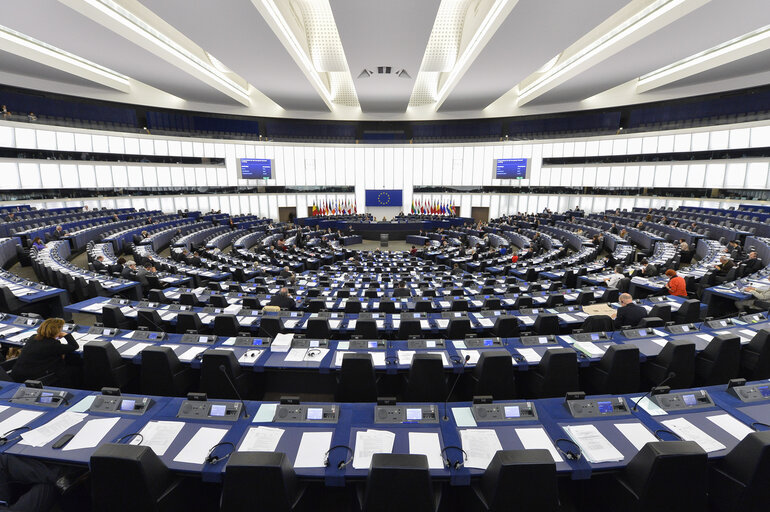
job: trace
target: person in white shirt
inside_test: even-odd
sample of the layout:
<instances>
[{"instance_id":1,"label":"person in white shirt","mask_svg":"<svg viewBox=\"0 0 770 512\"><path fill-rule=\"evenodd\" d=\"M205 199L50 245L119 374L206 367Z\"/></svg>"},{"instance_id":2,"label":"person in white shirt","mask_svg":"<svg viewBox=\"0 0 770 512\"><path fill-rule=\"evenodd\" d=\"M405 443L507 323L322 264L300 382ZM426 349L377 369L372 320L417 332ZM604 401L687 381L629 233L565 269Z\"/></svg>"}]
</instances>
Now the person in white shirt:
<instances>
[{"instance_id":1,"label":"person in white shirt","mask_svg":"<svg viewBox=\"0 0 770 512\"><path fill-rule=\"evenodd\" d=\"M761 286L757 287L753 286L746 286L743 291L752 295L752 298L735 302L735 306L739 312L745 312L747 308L752 308L764 310L770 309L770 286Z\"/></svg>"},{"instance_id":2,"label":"person in white shirt","mask_svg":"<svg viewBox=\"0 0 770 512\"><path fill-rule=\"evenodd\" d=\"M607 284L608 287L612 288L616 288L620 280L624 278L623 271L623 266L616 266L613 274L604 280Z\"/></svg>"}]
</instances>

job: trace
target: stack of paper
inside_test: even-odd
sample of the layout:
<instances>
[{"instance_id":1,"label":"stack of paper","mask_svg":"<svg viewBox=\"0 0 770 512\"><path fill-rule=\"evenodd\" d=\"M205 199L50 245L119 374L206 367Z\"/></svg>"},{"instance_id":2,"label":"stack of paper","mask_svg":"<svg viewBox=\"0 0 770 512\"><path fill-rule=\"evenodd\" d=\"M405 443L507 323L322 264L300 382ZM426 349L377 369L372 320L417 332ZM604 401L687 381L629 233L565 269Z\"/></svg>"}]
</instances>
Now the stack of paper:
<instances>
[{"instance_id":1,"label":"stack of paper","mask_svg":"<svg viewBox=\"0 0 770 512\"><path fill-rule=\"evenodd\" d=\"M193 346L185 351L179 355L179 361L189 362L193 360L196 356L206 350L207 350L207 347Z\"/></svg>"},{"instance_id":2,"label":"stack of paper","mask_svg":"<svg viewBox=\"0 0 770 512\"><path fill-rule=\"evenodd\" d=\"M580 448L583 455L589 463L599 463L617 461L623 460L623 456L599 431L593 424L582 424L580 425L565 426L564 429L570 437Z\"/></svg>"},{"instance_id":3,"label":"stack of paper","mask_svg":"<svg viewBox=\"0 0 770 512\"><path fill-rule=\"evenodd\" d=\"M682 439L688 441L694 441L699 445L707 452L718 451L727 448L722 444L685 419L681 417L660 422L668 428Z\"/></svg>"},{"instance_id":4,"label":"stack of paper","mask_svg":"<svg viewBox=\"0 0 770 512\"><path fill-rule=\"evenodd\" d=\"M324 466L326 455L330 447L332 438L333 432L307 432L303 433L302 438L297 453L294 465L295 468L319 468Z\"/></svg>"},{"instance_id":5,"label":"stack of paper","mask_svg":"<svg viewBox=\"0 0 770 512\"><path fill-rule=\"evenodd\" d=\"M0 437L14 430L24 426L43 414L43 412L28 410L21 410L5 419L0 422ZM2 406L1 412L9 408L7 406Z\"/></svg>"},{"instance_id":6,"label":"stack of paper","mask_svg":"<svg viewBox=\"0 0 770 512\"><path fill-rule=\"evenodd\" d=\"M125 350L120 354L123 356L129 356L133 357L140 353L144 349L152 345L151 343L147 343L137 342L132 345L132 346Z\"/></svg>"},{"instance_id":7,"label":"stack of paper","mask_svg":"<svg viewBox=\"0 0 770 512\"><path fill-rule=\"evenodd\" d=\"M19 444L40 447L45 445L57 438L67 430L83 420L88 414L66 411L45 424L32 430L25 432L21 434L22 439Z\"/></svg>"},{"instance_id":8,"label":"stack of paper","mask_svg":"<svg viewBox=\"0 0 770 512\"><path fill-rule=\"evenodd\" d=\"M163 456L171 444L185 425L183 422L169 421L150 421L140 432L138 436L134 436L130 444L135 445L149 446L159 457Z\"/></svg>"},{"instance_id":9,"label":"stack of paper","mask_svg":"<svg viewBox=\"0 0 770 512\"><path fill-rule=\"evenodd\" d=\"M573 347L591 357L601 357L604 353L605 350L591 342L578 342L576 341L573 345Z\"/></svg>"},{"instance_id":10,"label":"stack of paper","mask_svg":"<svg viewBox=\"0 0 770 512\"><path fill-rule=\"evenodd\" d=\"M374 352L366 352L372 357L372 361L374 366L386 366L385 351L376 351ZM337 351L335 354L335 366L341 367L344 356L347 352Z\"/></svg>"},{"instance_id":11,"label":"stack of paper","mask_svg":"<svg viewBox=\"0 0 770 512\"><path fill-rule=\"evenodd\" d=\"M271 352L284 353L289 351L294 337L293 333L286 334L284 333L278 333L275 337L271 345Z\"/></svg>"},{"instance_id":12,"label":"stack of paper","mask_svg":"<svg viewBox=\"0 0 770 512\"><path fill-rule=\"evenodd\" d=\"M541 357L534 349L528 348L518 348L516 349L521 356L525 359L527 363L532 364L537 364L541 361Z\"/></svg>"},{"instance_id":13,"label":"stack of paper","mask_svg":"<svg viewBox=\"0 0 770 512\"><path fill-rule=\"evenodd\" d=\"M486 469L496 452L502 450L500 442L495 430L491 429L469 429L460 431L462 447L467 456L464 466L471 468Z\"/></svg>"},{"instance_id":14,"label":"stack of paper","mask_svg":"<svg viewBox=\"0 0 770 512\"><path fill-rule=\"evenodd\" d=\"M637 450L641 450L642 447L649 442L657 442L658 440L642 423L617 423L615 426Z\"/></svg>"},{"instance_id":15,"label":"stack of paper","mask_svg":"<svg viewBox=\"0 0 770 512\"><path fill-rule=\"evenodd\" d=\"M555 462L562 462L563 459L543 428L537 427L535 428L519 428L515 429L516 433L525 449L544 449L548 450Z\"/></svg>"},{"instance_id":16,"label":"stack of paper","mask_svg":"<svg viewBox=\"0 0 770 512\"><path fill-rule=\"evenodd\" d=\"M121 419L118 417L111 418L100 418L89 420L68 443L64 446L63 451L67 451L86 448L95 448L117 423Z\"/></svg>"},{"instance_id":17,"label":"stack of paper","mask_svg":"<svg viewBox=\"0 0 770 512\"><path fill-rule=\"evenodd\" d=\"M371 465L372 456L377 453L391 453L395 439L395 433L389 431L373 430L357 431L356 437L353 464L354 469L368 469Z\"/></svg>"},{"instance_id":18,"label":"stack of paper","mask_svg":"<svg viewBox=\"0 0 770 512\"><path fill-rule=\"evenodd\" d=\"M253 427L248 430L239 448L239 451L259 451L274 452L285 430L278 428L261 426L259 427Z\"/></svg>"},{"instance_id":19,"label":"stack of paper","mask_svg":"<svg viewBox=\"0 0 770 512\"><path fill-rule=\"evenodd\" d=\"M426 455L430 469L442 469L443 463L439 434L434 432L409 432L409 450L410 454L419 454Z\"/></svg>"},{"instance_id":20,"label":"stack of paper","mask_svg":"<svg viewBox=\"0 0 770 512\"><path fill-rule=\"evenodd\" d=\"M212 447L218 444L227 432L228 429L206 427L201 427L178 454L174 459L175 462L194 464L203 464Z\"/></svg>"}]
</instances>

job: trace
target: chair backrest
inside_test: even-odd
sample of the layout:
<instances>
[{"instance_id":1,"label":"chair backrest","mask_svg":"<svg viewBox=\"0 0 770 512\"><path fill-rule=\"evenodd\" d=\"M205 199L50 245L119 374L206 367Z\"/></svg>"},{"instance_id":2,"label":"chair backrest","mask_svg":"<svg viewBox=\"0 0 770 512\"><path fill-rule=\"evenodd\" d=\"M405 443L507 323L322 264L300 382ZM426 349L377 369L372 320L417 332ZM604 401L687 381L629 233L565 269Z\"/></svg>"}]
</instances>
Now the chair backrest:
<instances>
[{"instance_id":1,"label":"chair backrest","mask_svg":"<svg viewBox=\"0 0 770 512\"><path fill-rule=\"evenodd\" d=\"M656 363L665 368L666 374L674 372L676 376L670 380L668 385L672 388L679 388L688 387L692 384L694 377L695 351L695 345L693 342L679 339L674 339L667 342L656 359Z\"/></svg>"},{"instance_id":2,"label":"chair backrest","mask_svg":"<svg viewBox=\"0 0 770 512\"><path fill-rule=\"evenodd\" d=\"M453 300L451 304L451 311L468 311L468 301L464 299L460 299L458 300Z\"/></svg>"},{"instance_id":3,"label":"chair backrest","mask_svg":"<svg viewBox=\"0 0 770 512\"><path fill-rule=\"evenodd\" d=\"M502 511L526 510L555 511L559 506L556 468L555 463L548 450L542 449L502 450L496 452L482 476L478 489L487 510Z\"/></svg>"},{"instance_id":4,"label":"chair backrest","mask_svg":"<svg viewBox=\"0 0 770 512\"><path fill-rule=\"evenodd\" d=\"M495 335L499 337L520 337L520 329L518 319L513 315L499 315L496 320L492 330Z\"/></svg>"},{"instance_id":5,"label":"chair backrest","mask_svg":"<svg viewBox=\"0 0 770 512\"><path fill-rule=\"evenodd\" d=\"M273 338L280 332L281 328L281 323L279 318L275 317L270 317L262 316L260 320L259 329L259 335Z\"/></svg>"},{"instance_id":6,"label":"chair backrest","mask_svg":"<svg viewBox=\"0 0 770 512\"><path fill-rule=\"evenodd\" d=\"M447 339L459 339L464 338L467 334L471 332L471 328L470 321L466 318L453 318L449 320L447 331Z\"/></svg>"},{"instance_id":7,"label":"chair backrest","mask_svg":"<svg viewBox=\"0 0 770 512\"><path fill-rule=\"evenodd\" d=\"M417 300L415 303L415 312L433 312L434 308L433 307L433 302L430 300Z\"/></svg>"},{"instance_id":8,"label":"chair backrest","mask_svg":"<svg viewBox=\"0 0 770 512\"><path fill-rule=\"evenodd\" d=\"M202 355L200 373L200 391L206 393L209 398L236 399L238 398L219 366L223 366L231 380L236 381L241 375L242 371L237 359L232 351L211 349L203 352Z\"/></svg>"},{"instance_id":9,"label":"chair backrest","mask_svg":"<svg viewBox=\"0 0 770 512\"><path fill-rule=\"evenodd\" d=\"M163 321L157 310L148 308L139 308L137 311L137 325L140 327L145 327L153 332L163 328Z\"/></svg>"},{"instance_id":10,"label":"chair backrest","mask_svg":"<svg viewBox=\"0 0 770 512\"><path fill-rule=\"evenodd\" d=\"M422 334L420 322L418 319L402 319L400 322L399 328L397 336L401 339L405 339L410 336Z\"/></svg>"},{"instance_id":11,"label":"chair backrest","mask_svg":"<svg viewBox=\"0 0 770 512\"><path fill-rule=\"evenodd\" d=\"M238 335L241 328L236 315L230 314L220 314L215 316L214 321L214 333L220 336L234 337Z\"/></svg>"},{"instance_id":12,"label":"chair backrest","mask_svg":"<svg viewBox=\"0 0 770 512\"><path fill-rule=\"evenodd\" d=\"M564 296L561 294L552 294L548 296L544 305L547 308L557 307L565 304Z\"/></svg>"},{"instance_id":13,"label":"chair backrest","mask_svg":"<svg viewBox=\"0 0 770 512\"><path fill-rule=\"evenodd\" d=\"M182 334L186 333L189 330L200 333L203 329L203 325L198 313L186 311L181 311L177 313L177 322L176 329L177 333Z\"/></svg>"},{"instance_id":14,"label":"chair backrest","mask_svg":"<svg viewBox=\"0 0 770 512\"><path fill-rule=\"evenodd\" d=\"M337 400L341 402L375 402L377 398L377 386L375 373L371 355L367 353L359 353L351 352L343 355L339 381L337 385Z\"/></svg>"},{"instance_id":15,"label":"chair backrest","mask_svg":"<svg viewBox=\"0 0 770 512\"><path fill-rule=\"evenodd\" d=\"M586 318L581 327L582 332L605 332L613 330L613 319L607 315L593 315Z\"/></svg>"},{"instance_id":16,"label":"chair backrest","mask_svg":"<svg viewBox=\"0 0 770 512\"><path fill-rule=\"evenodd\" d=\"M211 306L219 308L225 308L229 306L229 304L226 297L222 295L218 294L211 294L209 297L208 302Z\"/></svg>"},{"instance_id":17,"label":"chair backrest","mask_svg":"<svg viewBox=\"0 0 770 512\"><path fill-rule=\"evenodd\" d=\"M195 294L188 292L184 292L179 295L179 301L181 305L198 306L199 302Z\"/></svg>"},{"instance_id":18,"label":"chair backrest","mask_svg":"<svg viewBox=\"0 0 770 512\"><path fill-rule=\"evenodd\" d=\"M173 475L149 446L110 443L100 445L90 457L89 467L91 474L91 493L93 510L100 512L134 512L139 510L154 511L159 510L158 501L173 481Z\"/></svg>"},{"instance_id":19,"label":"chair backrest","mask_svg":"<svg viewBox=\"0 0 770 512\"><path fill-rule=\"evenodd\" d=\"M486 298L483 304L483 309L496 310L502 309L502 305L500 299L496 298Z\"/></svg>"},{"instance_id":20,"label":"chair backrest","mask_svg":"<svg viewBox=\"0 0 770 512\"><path fill-rule=\"evenodd\" d=\"M306 331L308 337L317 338L328 339L331 333L328 320L321 318L312 318L307 321L307 327Z\"/></svg>"},{"instance_id":21,"label":"chair backrest","mask_svg":"<svg viewBox=\"0 0 770 512\"><path fill-rule=\"evenodd\" d=\"M534 391L539 398L548 397L563 397L568 391L579 391L578 376L577 354L574 350L565 348L553 348L546 351L533 373L540 376L540 382Z\"/></svg>"},{"instance_id":22,"label":"chair backrest","mask_svg":"<svg viewBox=\"0 0 770 512\"><path fill-rule=\"evenodd\" d=\"M395 307L395 303L391 300L381 300L379 304L379 311L383 313L387 313L392 314L396 311Z\"/></svg>"},{"instance_id":23,"label":"chair backrest","mask_svg":"<svg viewBox=\"0 0 770 512\"><path fill-rule=\"evenodd\" d=\"M635 510L664 511L691 510L706 510L707 504L706 496L708 472L707 465L707 453L694 441L668 441L666 442L648 442L631 460L618 478L633 494L629 501L636 504ZM624 503L618 503L618 507L626 508Z\"/></svg>"},{"instance_id":24,"label":"chair backrest","mask_svg":"<svg viewBox=\"0 0 770 512\"><path fill-rule=\"evenodd\" d=\"M597 392L603 394L616 394L631 393L638 390L640 382L640 352L637 346L630 344L614 344L609 346L599 362L599 366L603 371L604 377L597 385Z\"/></svg>"},{"instance_id":25,"label":"chair backrest","mask_svg":"<svg viewBox=\"0 0 770 512\"><path fill-rule=\"evenodd\" d=\"M678 323L692 323L698 321L700 317L700 301L693 299L688 299L681 304L675 315L675 318Z\"/></svg>"},{"instance_id":26,"label":"chair backrest","mask_svg":"<svg viewBox=\"0 0 770 512\"><path fill-rule=\"evenodd\" d=\"M104 387L116 387L120 388L123 383L119 382L113 370L123 364L121 357L114 345L106 341L93 341L86 343L83 347L83 361L84 383L86 389L99 390Z\"/></svg>"},{"instance_id":27,"label":"chair backrest","mask_svg":"<svg viewBox=\"0 0 770 512\"><path fill-rule=\"evenodd\" d=\"M531 308L533 303L532 298L533 297L518 296L515 300L513 307L514 310L529 308Z\"/></svg>"},{"instance_id":28,"label":"chair backrest","mask_svg":"<svg viewBox=\"0 0 770 512\"><path fill-rule=\"evenodd\" d=\"M575 301L577 305L588 305L595 301L594 291L582 291L578 293Z\"/></svg>"},{"instance_id":29,"label":"chair backrest","mask_svg":"<svg viewBox=\"0 0 770 512\"><path fill-rule=\"evenodd\" d=\"M141 389L142 393L160 396L177 396L178 392L174 388L174 381L173 377L175 370L179 368L181 364L178 358L172 348L165 346L152 346L144 349L141 353L141 365L140 369Z\"/></svg>"},{"instance_id":30,"label":"chair backrest","mask_svg":"<svg viewBox=\"0 0 770 512\"><path fill-rule=\"evenodd\" d=\"M540 313L536 318L533 327L534 333L546 335L559 333L559 323L557 314L547 313Z\"/></svg>"},{"instance_id":31,"label":"chair backrest","mask_svg":"<svg viewBox=\"0 0 770 512\"><path fill-rule=\"evenodd\" d=\"M485 350L481 352L479 359L474 369L474 375L476 382L474 393L475 396L491 396L497 400L514 398L516 394L516 389L511 354L506 350Z\"/></svg>"},{"instance_id":32,"label":"chair backrest","mask_svg":"<svg viewBox=\"0 0 770 512\"><path fill-rule=\"evenodd\" d=\"M104 305L102 308L102 322L105 327L119 328L123 328L127 325L128 321L118 305Z\"/></svg>"},{"instance_id":33,"label":"chair backrest","mask_svg":"<svg viewBox=\"0 0 770 512\"><path fill-rule=\"evenodd\" d=\"M751 432L745 437L720 461L713 467L709 479L709 499L712 510L719 512L725 511L736 512L742 511L749 512L760 512L767 509L767 505L770 500L770 488L767 484L770 479L770 431Z\"/></svg>"},{"instance_id":34,"label":"chair backrest","mask_svg":"<svg viewBox=\"0 0 770 512\"><path fill-rule=\"evenodd\" d=\"M350 313L354 314L360 312L362 308L361 302L357 300L348 300L345 302L344 313Z\"/></svg>"},{"instance_id":35,"label":"chair backrest","mask_svg":"<svg viewBox=\"0 0 770 512\"><path fill-rule=\"evenodd\" d=\"M364 494L362 508L362 512L391 512L395 510L408 510L412 512L433 512L435 508L433 488L430 479L428 462L426 455L398 454L373 454Z\"/></svg>"},{"instance_id":36,"label":"chair backrest","mask_svg":"<svg viewBox=\"0 0 770 512\"><path fill-rule=\"evenodd\" d=\"M662 327L666 324L662 319L658 317L649 316L641 319L637 327L648 328Z\"/></svg>"},{"instance_id":37,"label":"chair backrest","mask_svg":"<svg viewBox=\"0 0 770 512\"><path fill-rule=\"evenodd\" d=\"M301 495L301 490L292 463L286 454L278 452L234 452L228 459L223 481L220 510L224 512L248 512L256 510L266 510L278 512L291 512Z\"/></svg>"},{"instance_id":38,"label":"chair backrest","mask_svg":"<svg viewBox=\"0 0 770 512\"><path fill-rule=\"evenodd\" d=\"M741 346L739 337L731 334L723 334L713 338L702 352L697 355L695 365L696 377L699 385L710 385L725 384L731 379L738 377L740 370Z\"/></svg>"},{"instance_id":39,"label":"chair backrest","mask_svg":"<svg viewBox=\"0 0 770 512\"><path fill-rule=\"evenodd\" d=\"M664 323L671 321L672 317L671 308L671 304L655 304L650 311L648 317L656 317L662 319Z\"/></svg>"},{"instance_id":40,"label":"chair backrest","mask_svg":"<svg viewBox=\"0 0 770 512\"><path fill-rule=\"evenodd\" d=\"M744 377L750 380L756 380L770 378L770 329L762 329L757 332L750 341L748 345L743 347L741 355L741 370Z\"/></svg>"},{"instance_id":41,"label":"chair backrest","mask_svg":"<svg viewBox=\"0 0 770 512\"><path fill-rule=\"evenodd\" d=\"M447 391L442 358L439 354L416 353L413 357L409 373L406 391L406 400L417 402L439 402L445 399Z\"/></svg>"},{"instance_id":42,"label":"chair backrest","mask_svg":"<svg viewBox=\"0 0 770 512\"><path fill-rule=\"evenodd\" d=\"M365 338L376 338L378 335L376 320L368 319L358 319L354 330L355 334L361 336Z\"/></svg>"}]
</instances>

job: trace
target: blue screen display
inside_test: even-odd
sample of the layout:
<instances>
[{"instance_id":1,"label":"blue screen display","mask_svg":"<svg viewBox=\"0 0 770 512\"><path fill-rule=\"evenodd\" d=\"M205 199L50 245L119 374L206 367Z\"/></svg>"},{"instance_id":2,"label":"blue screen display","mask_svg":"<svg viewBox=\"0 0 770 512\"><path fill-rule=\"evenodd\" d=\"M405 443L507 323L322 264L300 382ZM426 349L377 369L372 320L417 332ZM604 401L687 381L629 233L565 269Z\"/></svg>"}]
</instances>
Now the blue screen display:
<instances>
[{"instance_id":1,"label":"blue screen display","mask_svg":"<svg viewBox=\"0 0 770 512\"><path fill-rule=\"evenodd\" d=\"M696 405L697 401L694 394L690 394L686 395L683 395L683 400L687 406L692 406Z\"/></svg>"},{"instance_id":2,"label":"blue screen display","mask_svg":"<svg viewBox=\"0 0 770 512\"><path fill-rule=\"evenodd\" d=\"M768 398L766 397L770 397L770 387L768 386L759 386L758 388L762 396L763 397Z\"/></svg>"},{"instance_id":3,"label":"blue screen display","mask_svg":"<svg viewBox=\"0 0 770 512\"><path fill-rule=\"evenodd\" d=\"M496 159L496 172L495 179L523 179L527 178L528 160L527 158L516 158L512 159Z\"/></svg>"},{"instance_id":4,"label":"blue screen display","mask_svg":"<svg viewBox=\"0 0 770 512\"><path fill-rule=\"evenodd\" d=\"M241 179L267 179L272 178L272 160L268 159L254 159L240 158L241 172Z\"/></svg>"},{"instance_id":5,"label":"blue screen display","mask_svg":"<svg viewBox=\"0 0 770 512\"><path fill-rule=\"evenodd\" d=\"M600 401L596 404L598 404L598 408L600 413L605 414L613 412L613 407L612 402L608 401Z\"/></svg>"}]
</instances>

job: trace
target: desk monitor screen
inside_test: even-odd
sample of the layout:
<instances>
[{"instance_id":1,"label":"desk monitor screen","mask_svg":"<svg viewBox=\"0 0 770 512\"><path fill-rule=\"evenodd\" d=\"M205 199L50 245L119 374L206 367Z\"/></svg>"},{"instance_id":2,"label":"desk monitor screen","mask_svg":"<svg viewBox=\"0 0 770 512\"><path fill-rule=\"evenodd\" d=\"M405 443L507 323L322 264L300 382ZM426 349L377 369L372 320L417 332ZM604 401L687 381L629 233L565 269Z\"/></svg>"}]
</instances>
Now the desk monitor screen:
<instances>
[{"instance_id":1,"label":"desk monitor screen","mask_svg":"<svg viewBox=\"0 0 770 512\"><path fill-rule=\"evenodd\" d=\"M319 346L319 341L317 340L313 340L309 341L309 347L312 348L318 348Z\"/></svg>"},{"instance_id":2,"label":"desk monitor screen","mask_svg":"<svg viewBox=\"0 0 770 512\"><path fill-rule=\"evenodd\" d=\"M601 414L605 414L612 413L614 409L611 401L599 401L597 403L599 411Z\"/></svg>"},{"instance_id":3,"label":"desk monitor screen","mask_svg":"<svg viewBox=\"0 0 770 512\"><path fill-rule=\"evenodd\" d=\"M529 177L528 173L530 166L529 159L525 158L511 158L507 159L496 159L495 163L496 170L495 179L525 179Z\"/></svg>"},{"instance_id":4,"label":"desk monitor screen","mask_svg":"<svg viewBox=\"0 0 770 512\"><path fill-rule=\"evenodd\" d=\"M377 347L377 341L369 341L368 344L368 348L372 349L376 349Z\"/></svg>"},{"instance_id":5,"label":"desk monitor screen","mask_svg":"<svg viewBox=\"0 0 770 512\"><path fill-rule=\"evenodd\" d=\"M307 419L310 420L321 420L323 416L323 409L321 408L308 408L307 411Z\"/></svg>"},{"instance_id":6,"label":"desk monitor screen","mask_svg":"<svg viewBox=\"0 0 770 512\"><path fill-rule=\"evenodd\" d=\"M648 329L639 329L638 331L638 335L643 337L648 335L647 330Z\"/></svg>"},{"instance_id":7,"label":"desk monitor screen","mask_svg":"<svg viewBox=\"0 0 770 512\"><path fill-rule=\"evenodd\" d=\"M682 396L683 400L687 406L695 406L697 403L697 401L694 394L688 394Z\"/></svg>"},{"instance_id":8,"label":"desk monitor screen","mask_svg":"<svg viewBox=\"0 0 770 512\"><path fill-rule=\"evenodd\" d=\"M157 333L152 332L148 334L148 339L150 340L154 340L158 338L158 333Z\"/></svg>"},{"instance_id":9,"label":"desk monitor screen","mask_svg":"<svg viewBox=\"0 0 770 512\"><path fill-rule=\"evenodd\" d=\"M485 339L484 341L483 339L483 345L486 346L493 346L494 342L494 341L489 339Z\"/></svg>"},{"instance_id":10,"label":"desk monitor screen","mask_svg":"<svg viewBox=\"0 0 770 512\"><path fill-rule=\"evenodd\" d=\"M760 386L757 388L760 392L762 396L763 397L768 398L766 397L770 397L770 386L766 385L762 385L764 386Z\"/></svg>"},{"instance_id":11,"label":"desk monitor screen","mask_svg":"<svg viewBox=\"0 0 770 512\"><path fill-rule=\"evenodd\" d=\"M199 343L207 343L208 341L208 336L199 336L199 340L198 338Z\"/></svg>"},{"instance_id":12,"label":"desk monitor screen","mask_svg":"<svg viewBox=\"0 0 770 512\"><path fill-rule=\"evenodd\" d=\"M689 332L690 329L688 325L682 325L681 328L682 331L685 332Z\"/></svg>"},{"instance_id":13,"label":"desk monitor screen","mask_svg":"<svg viewBox=\"0 0 770 512\"><path fill-rule=\"evenodd\" d=\"M132 399L123 399L121 402L120 406L120 410L123 411L132 411L135 409L136 401Z\"/></svg>"},{"instance_id":14,"label":"desk monitor screen","mask_svg":"<svg viewBox=\"0 0 770 512\"><path fill-rule=\"evenodd\" d=\"M547 344L549 340L548 341L548 337L539 337L538 340L539 343L543 344Z\"/></svg>"},{"instance_id":15,"label":"desk monitor screen","mask_svg":"<svg viewBox=\"0 0 770 512\"><path fill-rule=\"evenodd\" d=\"M241 175L241 179L268 179L272 178L273 159L263 159L241 158L239 159Z\"/></svg>"},{"instance_id":16,"label":"desk monitor screen","mask_svg":"<svg viewBox=\"0 0 770 512\"><path fill-rule=\"evenodd\" d=\"M406 408L406 417L407 421L422 421L422 408Z\"/></svg>"},{"instance_id":17,"label":"desk monitor screen","mask_svg":"<svg viewBox=\"0 0 770 512\"><path fill-rule=\"evenodd\" d=\"M224 417L226 412L226 405L216 404L211 406L210 415L210 416L215 417Z\"/></svg>"},{"instance_id":18,"label":"desk monitor screen","mask_svg":"<svg viewBox=\"0 0 770 512\"><path fill-rule=\"evenodd\" d=\"M40 403L52 403L53 401L53 394L54 393L42 391L37 400Z\"/></svg>"},{"instance_id":19,"label":"desk monitor screen","mask_svg":"<svg viewBox=\"0 0 770 512\"><path fill-rule=\"evenodd\" d=\"M253 345L260 346L263 344L263 340L261 339L253 339L252 344Z\"/></svg>"},{"instance_id":20,"label":"desk monitor screen","mask_svg":"<svg viewBox=\"0 0 770 512\"><path fill-rule=\"evenodd\" d=\"M520 416L520 410L519 406L505 406L504 409L504 414L505 418L519 418Z\"/></svg>"},{"instance_id":21,"label":"desk monitor screen","mask_svg":"<svg viewBox=\"0 0 770 512\"><path fill-rule=\"evenodd\" d=\"M591 333L591 339L592 341L596 341L600 339L601 337L599 333Z\"/></svg>"}]
</instances>

